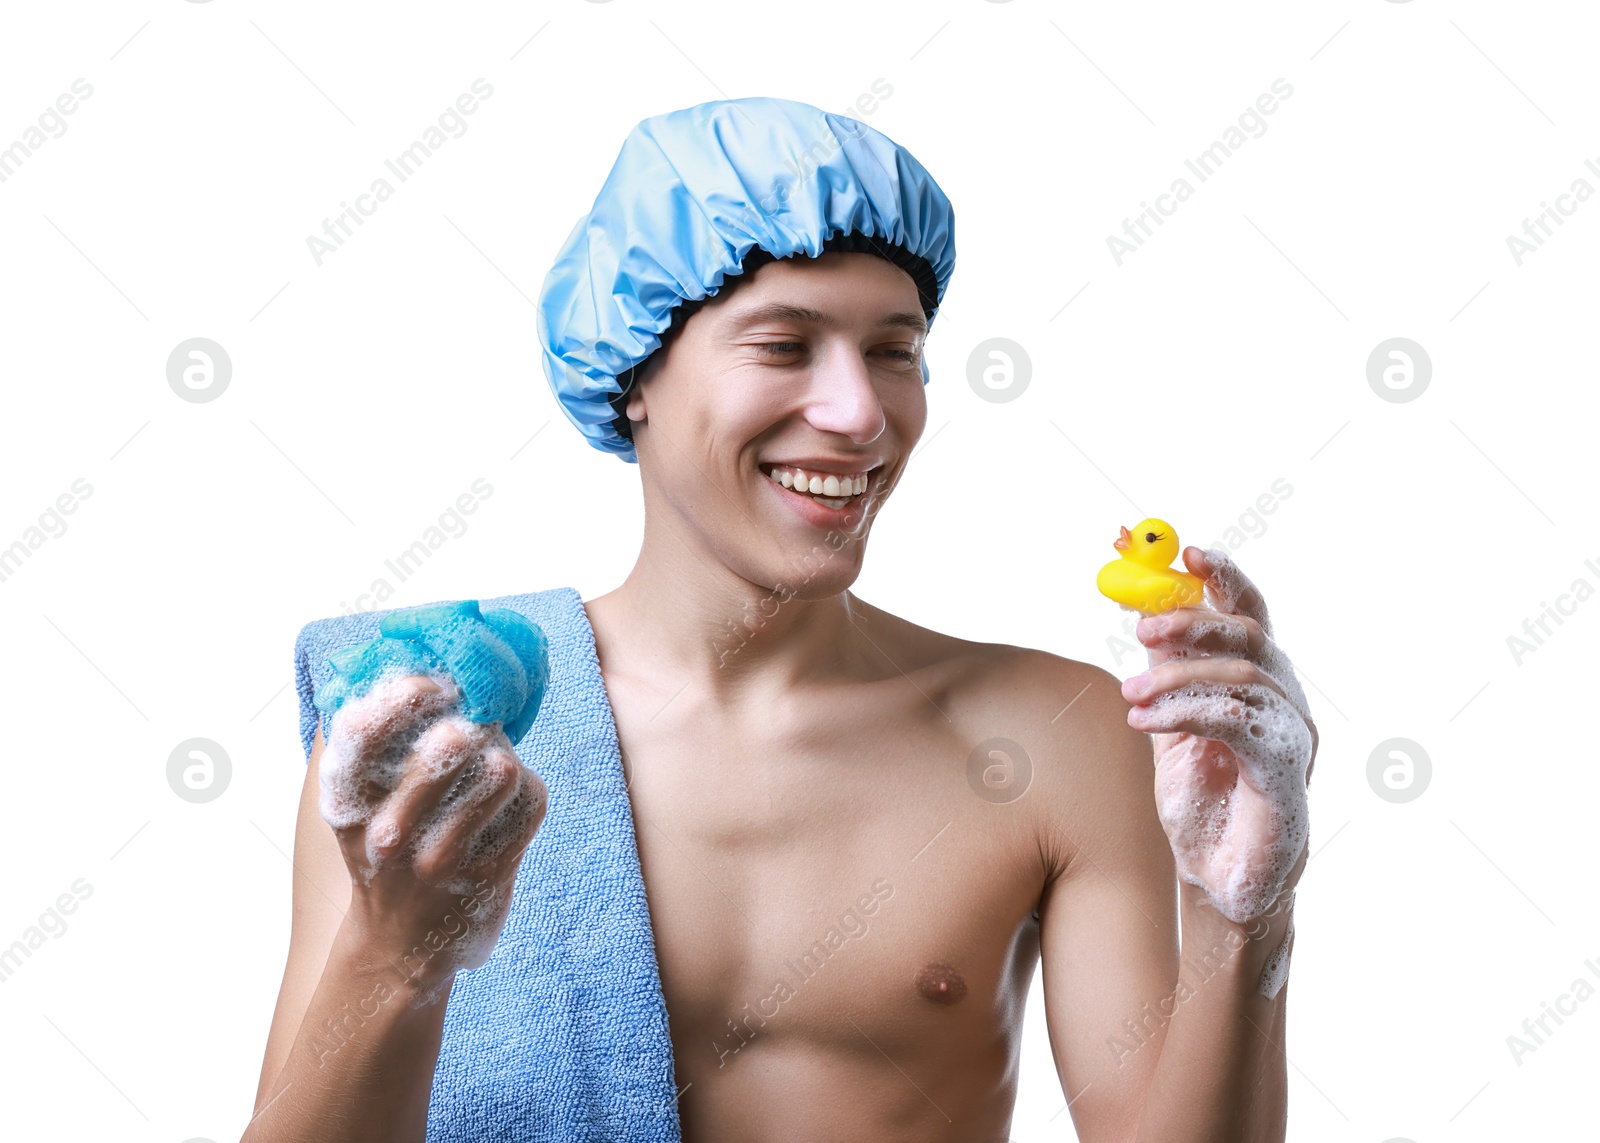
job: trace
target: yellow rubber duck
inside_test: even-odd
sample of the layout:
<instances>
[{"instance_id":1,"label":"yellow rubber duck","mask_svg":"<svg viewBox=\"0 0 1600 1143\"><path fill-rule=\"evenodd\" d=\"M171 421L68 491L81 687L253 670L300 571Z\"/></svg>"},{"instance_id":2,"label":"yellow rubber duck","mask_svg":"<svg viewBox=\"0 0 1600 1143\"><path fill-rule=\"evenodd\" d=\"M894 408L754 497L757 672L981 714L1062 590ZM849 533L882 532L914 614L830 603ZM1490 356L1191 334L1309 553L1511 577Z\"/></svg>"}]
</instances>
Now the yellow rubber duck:
<instances>
[{"instance_id":1,"label":"yellow rubber duck","mask_svg":"<svg viewBox=\"0 0 1600 1143\"><path fill-rule=\"evenodd\" d=\"M1118 604L1150 614L1200 603L1204 595L1204 580L1190 573L1174 569L1170 566L1179 555L1180 547L1177 533L1165 520L1150 518L1139 523L1132 533L1125 527L1119 527L1119 538L1112 544L1122 555L1100 568L1096 582L1100 592Z\"/></svg>"}]
</instances>

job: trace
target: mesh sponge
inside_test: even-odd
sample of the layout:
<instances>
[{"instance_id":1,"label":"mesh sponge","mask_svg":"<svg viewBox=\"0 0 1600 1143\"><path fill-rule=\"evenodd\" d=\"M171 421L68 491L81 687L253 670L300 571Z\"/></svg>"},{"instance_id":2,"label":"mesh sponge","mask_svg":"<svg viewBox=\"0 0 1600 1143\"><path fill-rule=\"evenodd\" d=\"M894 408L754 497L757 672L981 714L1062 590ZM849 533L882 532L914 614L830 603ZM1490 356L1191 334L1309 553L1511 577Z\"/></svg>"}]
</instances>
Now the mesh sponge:
<instances>
[{"instance_id":1,"label":"mesh sponge","mask_svg":"<svg viewBox=\"0 0 1600 1143\"><path fill-rule=\"evenodd\" d=\"M316 693L313 701L329 723L343 703L364 696L379 679L394 674L449 674L461 690L460 709L464 717L477 723L501 722L513 746L520 741L534 722L549 680L548 641L540 628L518 612L500 607L482 613L475 599L397 610L380 620L378 638L330 654L335 673Z\"/></svg>"}]
</instances>

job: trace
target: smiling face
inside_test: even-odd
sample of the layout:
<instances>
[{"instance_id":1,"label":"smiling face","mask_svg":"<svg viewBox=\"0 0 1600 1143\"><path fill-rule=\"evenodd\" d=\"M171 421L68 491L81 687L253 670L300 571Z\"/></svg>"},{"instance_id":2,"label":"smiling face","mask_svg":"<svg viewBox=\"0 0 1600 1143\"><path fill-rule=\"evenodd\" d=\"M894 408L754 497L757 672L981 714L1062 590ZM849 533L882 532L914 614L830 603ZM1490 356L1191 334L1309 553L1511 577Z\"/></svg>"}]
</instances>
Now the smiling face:
<instances>
[{"instance_id":1,"label":"smiling face","mask_svg":"<svg viewBox=\"0 0 1600 1143\"><path fill-rule=\"evenodd\" d=\"M763 264L746 278L730 278L649 361L624 406L632 427L646 499L647 530L664 527L685 546L764 587L786 586L802 599L824 598L846 589L859 573L867 531L926 425L927 409L920 365L926 328L914 282L903 270L876 255L830 251L815 259L800 256Z\"/></svg>"}]
</instances>

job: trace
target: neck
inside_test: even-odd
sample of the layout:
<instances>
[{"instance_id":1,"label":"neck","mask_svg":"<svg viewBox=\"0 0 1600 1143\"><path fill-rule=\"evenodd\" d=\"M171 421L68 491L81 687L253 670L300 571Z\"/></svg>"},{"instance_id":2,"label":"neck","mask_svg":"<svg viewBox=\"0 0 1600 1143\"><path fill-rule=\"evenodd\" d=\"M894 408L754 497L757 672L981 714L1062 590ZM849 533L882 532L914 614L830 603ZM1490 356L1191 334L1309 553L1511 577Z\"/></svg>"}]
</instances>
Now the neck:
<instances>
[{"instance_id":1,"label":"neck","mask_svg":"<svg viewBox=\"0 0 1600 1143\"><path fill-rule=\"evenodd\" d=\"M859 662L863 605L846 589L815 597L817 584L839 579L844 562L831 569L826 564L854 558L847 552L822 548L822 561L800 599L790 586L773 587L747 579L725 565L715 553L689 543L680 534L662 535L647 525L645 541L635 565L622 585L586 603L606 667L619 667L632 676L649 672L669 695L682 689L720 704L744 706L748 702L761 703L790 689L846 673ZM800 583L808 572L803 570L785 582Z\"/></svg>"}]
</instances>

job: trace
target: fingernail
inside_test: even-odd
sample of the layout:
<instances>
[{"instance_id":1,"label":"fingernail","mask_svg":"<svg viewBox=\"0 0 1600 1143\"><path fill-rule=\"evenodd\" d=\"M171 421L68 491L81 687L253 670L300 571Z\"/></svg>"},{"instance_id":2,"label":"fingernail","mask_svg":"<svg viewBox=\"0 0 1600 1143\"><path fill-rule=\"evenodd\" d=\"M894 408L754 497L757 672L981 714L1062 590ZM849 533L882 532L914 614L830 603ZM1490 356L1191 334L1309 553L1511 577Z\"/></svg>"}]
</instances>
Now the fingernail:
<instances>
[{"instance_id":1,"label":"fingernail","mask_svg":"<svg viewBox=\"0 0 1600 1143\"><path fill-rule=\"evenodd\" d=\"M1154 681L1152 673L1147 672L1129 678L1125 683L1125 687L1137 695L1145 693L1151 689Z\"/></svg>"}]
</instances>

